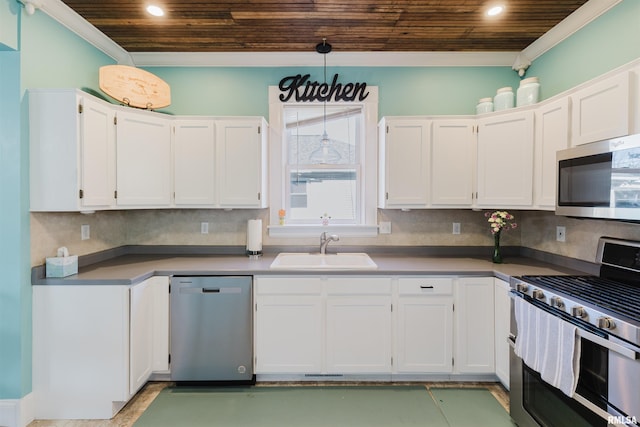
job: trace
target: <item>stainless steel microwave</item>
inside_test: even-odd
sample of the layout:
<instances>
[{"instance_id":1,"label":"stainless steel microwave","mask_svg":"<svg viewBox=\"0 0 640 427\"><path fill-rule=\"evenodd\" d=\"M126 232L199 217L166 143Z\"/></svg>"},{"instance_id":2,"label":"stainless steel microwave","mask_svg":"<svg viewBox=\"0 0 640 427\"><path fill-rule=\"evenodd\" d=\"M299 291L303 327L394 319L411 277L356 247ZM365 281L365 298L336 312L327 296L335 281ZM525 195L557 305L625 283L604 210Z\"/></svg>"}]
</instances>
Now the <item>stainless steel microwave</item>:
<instances>
[{"instance_id":1,"label":"stainless steel microwave","mask_svg":"<svg viewBox=\"0 0 640 427\"><path fill-rule=\"evenodd\" d=\"M557 184L556 215L640 221L640 134L636 134L603 141L586 144L557 152Z\"/></svg>"}]
</instances>

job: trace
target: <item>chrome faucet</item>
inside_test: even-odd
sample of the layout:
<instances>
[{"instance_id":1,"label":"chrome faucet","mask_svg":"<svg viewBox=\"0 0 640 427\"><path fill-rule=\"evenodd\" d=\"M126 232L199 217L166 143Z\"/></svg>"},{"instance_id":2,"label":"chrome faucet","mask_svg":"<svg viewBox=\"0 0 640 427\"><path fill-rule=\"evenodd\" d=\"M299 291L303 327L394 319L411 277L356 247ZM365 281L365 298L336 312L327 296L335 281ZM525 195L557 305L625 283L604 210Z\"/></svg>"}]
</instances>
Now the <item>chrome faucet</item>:
<instances>
[{"instance_id":1,"label":"chrome faucet","mask_svg":"<svg viewBox=\"0 0 640 427\"><path fill-rule=\"evenodd\" d=\"M327 232L323 232L320 237L320 254L325 254L326 252L326 248L331 241L339 241L339 237L336 235L328 235Z\"/></svg>"}]
</instances>

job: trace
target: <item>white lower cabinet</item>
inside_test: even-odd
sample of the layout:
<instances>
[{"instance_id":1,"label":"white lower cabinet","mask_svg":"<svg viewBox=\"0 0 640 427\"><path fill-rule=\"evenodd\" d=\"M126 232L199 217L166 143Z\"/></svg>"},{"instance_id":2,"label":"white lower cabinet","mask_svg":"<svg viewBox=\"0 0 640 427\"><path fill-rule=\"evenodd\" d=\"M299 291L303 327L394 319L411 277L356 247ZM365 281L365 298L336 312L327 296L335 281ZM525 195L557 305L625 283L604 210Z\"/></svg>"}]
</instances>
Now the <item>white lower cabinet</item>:
<instances>
[{"instance_id":1,"label":"white lower cabinet","mask_svg":"<svg viewBox=\"0 0 640 427\"><path fill-rule=\"evenodd\" d=\"M494 350L494 277L467 277L458 279L456 285L455 326L455 362L454 371L461 374L495 373Z\"/></svg>"},{"instance_id":2,"label":"white lower cabinet","mask_svg":"<svg viewBox=\"0 0 640 427\"><path fill-rule=\"evenodd\" d=\"M392 365L391 338L391 280L387 278L348 278L329 278L326 282L326 372L331 373L389 373Z\"/></svg>"},{"instance_id":3,"label":"white lower cabinet","mask_svg":"<svg viewBox=\"0 0 640 427\"><path fill-rule=\"evenodd\" d=\"M168 277L154 277L134 286L89 285L85 286L33 286L33 387L35 419L108 419L120 410L150 375L158 350L167 361L168 355L168 346L158 345L154 338L156 329L163 330L168 344L168 312L158 313L163 307L168 308Z\"/></svg>"},{"instance_id":4,"label":"white lower cabinet","mask_svg":"<svg viewBox=\"0 0 640 427\"><path fill-rule=\"evenodd\" d=\"M400 373L449 373L452 369L453 311L453 278L422 277L420 278L398 278L398 294L396 307L395 342L395 370Z\"/></svg>"},{"instance_id":5,"label":"white lower cabinet","mask_svg":"<svg viewBox=\"0 0 640 427\"><path fill-rule=\"evenodd\" d=\"M261 277L254 280L256 298L255 335L256 373L318 373L322 372L323 326L322 280L318 278L293 278Z\"/></svg>"},{"instance_id":6,"label":"white lower cabinet","mask_svg":"<svg viewBox=\"0 0 640 427\"><path fill-rule=\"evenodd\" d=\"M510 388L509 375L509 341L508 341L510 330L510 310L509 283L501 279L495 278L495 293L494 297L495 305L495 367L496 375L502 384L508 389Z\"/></svg>"},{"instance_id":7,"label":"white lower cabinet","mask_svg":"<svg viewBox=\"0 0 640 427\"><path fill-rule=\"evenodd\" d=\"M257 276L254 282L256 308L255 329L256 374L285 375L289 374L308 375L426 375L433 374L444 375L457 374L486 376L494 374L494 308L493 277L471 278L421 276L353 276Z\"/></svg>"}]
</instances>

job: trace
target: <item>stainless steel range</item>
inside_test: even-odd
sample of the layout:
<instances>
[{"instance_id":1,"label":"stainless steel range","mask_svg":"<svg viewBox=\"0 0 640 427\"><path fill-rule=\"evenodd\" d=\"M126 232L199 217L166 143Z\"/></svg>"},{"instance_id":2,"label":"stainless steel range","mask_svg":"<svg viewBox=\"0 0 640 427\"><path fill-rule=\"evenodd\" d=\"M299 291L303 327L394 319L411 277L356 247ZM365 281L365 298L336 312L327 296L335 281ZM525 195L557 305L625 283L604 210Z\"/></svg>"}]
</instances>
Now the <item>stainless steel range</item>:
<instances>
[{"instance_id":1,"label":"stainless steel range","mask_svg":"<svg viewBox=\"0 0 640 427\"><path fill-rule=\"evenodd\" d=\"M511 279L512 314L511 321L511 416L519 426L579 426L636 425L640 419L640 243L610 238L600 238L597 259L601 267L599 276L524 276ZM575 339L575 346L569 345L563 354L572 350L573 369L571 373L577 380L569 391L550 384L540 368L540 363L525 363L515 350L519 334L529 341L529 351L543 351L548 355L548 349L530 347L547 341L539 334L551 333L549 328L538 328L534 338L527 336L532 319L539 319L552 314L555 324L574 333L566 340ZM527 309L528 317L517 313ZM558 364L563 361L551 361Z\"/></svg>"}]
</instances>

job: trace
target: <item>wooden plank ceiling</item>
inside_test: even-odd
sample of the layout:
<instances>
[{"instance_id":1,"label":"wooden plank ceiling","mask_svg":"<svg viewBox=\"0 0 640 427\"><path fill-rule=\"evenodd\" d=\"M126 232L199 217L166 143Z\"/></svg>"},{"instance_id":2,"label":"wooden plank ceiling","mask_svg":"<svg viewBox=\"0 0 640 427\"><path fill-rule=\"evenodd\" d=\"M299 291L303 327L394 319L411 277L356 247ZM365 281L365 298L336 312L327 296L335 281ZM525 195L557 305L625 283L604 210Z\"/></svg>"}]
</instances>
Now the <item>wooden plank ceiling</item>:
<instances>
[{"instance_id":1,"label":"wooden plank ceiling","mask_svg":"<svg viewBox=\"0 0 640 427\"><path fill-rule=\"evenodd\" d=\"M213 0L158 0L154 3L164 8L165 16L159 18L153 17L144 10L149 1L113 0L62 0L66 4L99 29L128 52L295 52L314 51L316 46L325 36L335 51L416 51L521 51L588 0L295 0ZM485 16L486 9L497 1L505 6L504 14L491 18Z\"/></svg>"}]
</instances>

